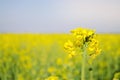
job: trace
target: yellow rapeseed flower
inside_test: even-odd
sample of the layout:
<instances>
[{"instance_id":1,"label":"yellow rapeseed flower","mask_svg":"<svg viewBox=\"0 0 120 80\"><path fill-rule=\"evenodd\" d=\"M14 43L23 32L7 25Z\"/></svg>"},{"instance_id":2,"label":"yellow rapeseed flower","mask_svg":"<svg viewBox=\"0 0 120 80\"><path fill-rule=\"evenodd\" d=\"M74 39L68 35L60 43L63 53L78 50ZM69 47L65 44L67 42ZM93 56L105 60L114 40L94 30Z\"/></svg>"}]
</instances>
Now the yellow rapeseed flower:
<instances>
[{"instance_id":1,"label":"yellow rapeseed flower","mask_svg":"<svg viewBox=\"0 0 120 80\"><path fill-rule=\"evenodd\" d=\"M65 51L66 50L70 50L70 51L74 50L74 46L72 42L69 40L64 44Z\"/></svg>"},{"instance_id":2,"label":"yellow rapeseed flower","mask_svg":"<svg viewBox=\"0 0 120 80\"><path fill-rule=\"evenodd\" d=\"M70 41L69 39L69 41L65 43L64 47L67 52L67 54L68 52L70 57L71 55L71 57L76 55L76 51L77 53L76 49L77 51L78 49L83 51L86 50L87 50L88 54L87 52L88 56L92 57L91 56L93 56L94 59L99 53L100 53L101 49L99 49L99 44L96 38L95 31L96 30L92 30L83 28L77 28L72 30L71 31L71 32L73 36L74 39Z\"/></svg>"},{"instance_id":3,"label":"yellow rapeseed flower","mask_svg":"<svg viewBox=\"0 0 120 80\"><path fill-rule=\"evenodd\" d=\"M75 51L71 51L69 54L70 59L71 58L75 56L76 55Z\"/></svg>"},{"instance_id":4,"label":"yellow rapeseed flower","mask_svg":"<svg viewBox=\"0 0 120 80\"><path fill-rule=\"evenodd\" d=\"M75 56L75 48L73 43L69 40L64 44L64 48L65 50L69 55L69 57L71 57Z\"/></svg>"}]
</instances>

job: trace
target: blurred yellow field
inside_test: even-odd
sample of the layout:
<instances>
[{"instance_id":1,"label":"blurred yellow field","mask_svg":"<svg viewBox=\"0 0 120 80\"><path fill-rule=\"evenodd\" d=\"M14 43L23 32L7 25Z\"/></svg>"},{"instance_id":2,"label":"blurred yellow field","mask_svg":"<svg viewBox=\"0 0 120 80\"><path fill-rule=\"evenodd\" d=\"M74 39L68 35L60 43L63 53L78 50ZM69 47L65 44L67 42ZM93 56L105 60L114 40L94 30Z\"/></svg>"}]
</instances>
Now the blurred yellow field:
<instances>
[{"instance_id":1,"label":"blurred yellow field","mask_svg":"<svg viewBox=\"0 0 120 80\"><path fill-rule=\"evenodd\" d=\"M0 0L0 58L0 80L120 80L120 22L120 0Z\"/></svg>"},{"instance_id":2,"label":"blurred yellow field","mask_svg":"<svg viewBox=\"0 0 120 80\"><path fill-rule=\"evenodd\" d=\"M54 79L48 79L51 80L80 80L81 70L81 56L75 56L77 57L71 59L67 56L69 55L65 53L64 48L64 44L67 40L71 38L71 35L67 34L0 34L0 80L49 80L46 78L51 77L49 76L56 78ZM115 73L120 72L120 34L98 34L97 40L98 39L100 44L100 48L102 49L101 53L95 60L93 64L93 79L96 80L112 80L115 74ZM86 80L89 80L90 76L89 74L86 74ZM88 69L90 68L89 64L88 66L87 65ZM86 70L86 72L88 71L90 70Z\"/></svg>"}]
</instances>

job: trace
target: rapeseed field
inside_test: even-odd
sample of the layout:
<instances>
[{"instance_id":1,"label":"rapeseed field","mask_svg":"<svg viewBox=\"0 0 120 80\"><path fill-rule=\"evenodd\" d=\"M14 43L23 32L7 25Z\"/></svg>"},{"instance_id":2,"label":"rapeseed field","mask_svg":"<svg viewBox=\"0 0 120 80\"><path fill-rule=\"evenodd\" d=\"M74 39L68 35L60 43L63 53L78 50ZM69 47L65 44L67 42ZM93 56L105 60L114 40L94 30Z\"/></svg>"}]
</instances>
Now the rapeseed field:
<instances>
[{"instance_id":1,"label":"rapeseed field","mask_svg":"<svg viewBox=\"0 0 120 80\"><path fill-rule=\"evenodd\" d=\"M78 55L71 58L66 52L64 48L64 44L69 40L67 39L73 39L73 37L69 34L30 34L32 33L26 34L8 34L6 33L2 34L1 32L0 37L0 80L81 80L82 70L82 56L78 56ZM94 59L93 60L91 65L88 64L90 63L86 63L85 74L84 73L85 79L86 80L91 80L89 79L96 80L119 80L120 70L120 34L96 34L97 36L96 38L99 42L99 49L101 49L100 54ZM90 74L89 71L92 71L92 79Z\"/></svg>"}]
</instances>

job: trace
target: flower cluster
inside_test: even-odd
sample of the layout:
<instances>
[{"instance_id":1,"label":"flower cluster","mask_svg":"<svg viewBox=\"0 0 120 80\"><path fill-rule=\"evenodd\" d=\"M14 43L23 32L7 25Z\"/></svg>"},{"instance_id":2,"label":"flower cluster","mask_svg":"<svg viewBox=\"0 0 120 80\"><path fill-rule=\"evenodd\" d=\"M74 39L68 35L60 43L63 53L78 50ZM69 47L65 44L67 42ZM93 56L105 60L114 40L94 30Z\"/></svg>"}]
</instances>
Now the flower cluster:
<instances>
[{"instance_id":1,"label":"flower cluster","mask_svg":"<svg viewBox=\"0 0 120 80\"><path fill-rule=\"evenodd\" d=\"M89 57L93 58L93 59L100 53L101 49L99 49L99 44L97 40L96 39L95 31L93 30L86 29L82 28L77 28L71 31L71 32L73 36L73 40L70 41L70 40L65 43L64 46L65 51L67 51L67 54L68 52L71 57L72 57L76 55L77 55L79 49L79 53L85 51L86 50Z\"/></svg>"}]
</instances>

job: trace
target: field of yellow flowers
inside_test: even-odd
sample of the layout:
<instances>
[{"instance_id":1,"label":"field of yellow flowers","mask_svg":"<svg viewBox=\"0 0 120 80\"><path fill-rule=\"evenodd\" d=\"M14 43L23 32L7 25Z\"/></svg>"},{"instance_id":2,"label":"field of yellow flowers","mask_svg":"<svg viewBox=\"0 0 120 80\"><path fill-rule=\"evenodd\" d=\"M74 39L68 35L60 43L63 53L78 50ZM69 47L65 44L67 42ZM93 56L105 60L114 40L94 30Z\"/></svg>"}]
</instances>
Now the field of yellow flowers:
<instances>
[{"instance_id":1,"label":"field of yellow flowers","mask_svg":"<svg viewBox=\"0 0 120 80\"><path fill-rule=\"evenodd\" d=\"M0 80L80 80L81 78L81 62L82 64L81 56L76 56L73 58L69 58L68 54L64 51L64 43L69 39L71 39L71 35L67 34L9 34L5 33L7 34L0 34ZM116 73L120 71L120 34L99 34L98 33L97 38L99 41L100 46L101 50L102 50L100 55L95 59L93 65L92 63L93 80L112 80ZM91 66L87 65L86 72L85 76L86 80L89 80L90 78L90 74L87 74Z\"/></svg>"}]
</instances>

